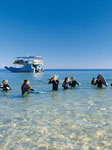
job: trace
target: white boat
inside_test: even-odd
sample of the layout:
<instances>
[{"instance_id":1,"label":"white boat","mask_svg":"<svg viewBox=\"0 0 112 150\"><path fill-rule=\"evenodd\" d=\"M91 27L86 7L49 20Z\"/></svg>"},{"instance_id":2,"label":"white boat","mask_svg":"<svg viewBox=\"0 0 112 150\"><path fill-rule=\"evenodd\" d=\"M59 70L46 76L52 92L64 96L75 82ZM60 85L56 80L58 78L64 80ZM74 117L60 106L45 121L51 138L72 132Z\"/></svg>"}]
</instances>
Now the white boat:
<instances>
[{"instance_id":1,"label":"white boat","mask_svg":"<svg viewBox=\"0 0 112 150\"><path fill-rule=\"evenodd\" d=\"M17 57L15 61L13 63L14 65L15 63L15 67L9 67L5 66L6 69L12 72L36 72L34 73L39 72L43 72L44 71L43 67L40 67L44 65L43 60L42 62L42 57L40 56L30 56L28 57ZM23 65L21 66L23 67L17 67L16 65Z\"/></svg>"}]
</instances>

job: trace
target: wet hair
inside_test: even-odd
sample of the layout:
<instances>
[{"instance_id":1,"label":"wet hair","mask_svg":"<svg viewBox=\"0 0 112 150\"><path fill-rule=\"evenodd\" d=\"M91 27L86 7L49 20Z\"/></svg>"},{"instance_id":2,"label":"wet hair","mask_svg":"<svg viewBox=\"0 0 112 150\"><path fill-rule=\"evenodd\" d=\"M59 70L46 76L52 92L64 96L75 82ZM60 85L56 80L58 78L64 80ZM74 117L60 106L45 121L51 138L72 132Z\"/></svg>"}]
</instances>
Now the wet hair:
<instances>
[{"instance_id":1,"label":"wet hair","mask_svg":"<svg viewBox=\"0 0 112 150\"><path fill-rule=\"evenodd\" d=\"M24 80L24 84L25 84L30 80Z\"/></svg>"},{"instance_id":2,"label":"wet hair","mask_svg":"<svg viewBox=\"0 0 112 150\"><path fill-rule=\"evenodd\" d=\"M67 77L66 76L64 82L65 82L70 78Z\"/></svg>"}]
</instances>

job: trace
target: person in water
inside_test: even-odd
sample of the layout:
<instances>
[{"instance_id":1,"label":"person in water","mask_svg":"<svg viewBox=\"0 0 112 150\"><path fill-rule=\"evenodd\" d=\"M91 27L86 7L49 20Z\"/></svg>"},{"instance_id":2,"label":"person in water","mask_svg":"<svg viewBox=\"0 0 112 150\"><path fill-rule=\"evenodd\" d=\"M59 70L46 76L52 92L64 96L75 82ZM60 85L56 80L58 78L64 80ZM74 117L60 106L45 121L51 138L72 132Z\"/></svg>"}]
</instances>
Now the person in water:
<instances>
[{"instance_id":1,"label":"person in water","mask_svg":"<svg viewBox=\"0 0 112 150\"><path fill-rule=\"evenodd\" d=\"M97 76L96 85L97 87L102 88L103 84L99 77L100 76Z\"/></svg>"},{"instance_id":2,"label":"person in water","mask_svg":"<svg viewBox=\"0 0 112 150\"><path fill-rule=\"evenodd\" d=\"M71 77L71 82L68 84L72 87L76 87L76 85L80 86L80 84L76 81L74 77Z\"/></svg>"},{"instance_id":3,"label":"person in water","mask_svg":"<svg viewBox=\"0 0 112 150\"><path fill-rule=\"evenodd\" d=\"M5 91L11 90L11 88L8 84L8 80L3 80L3 86L0 85L0 88L4 89L2 90Z\"/></svg>"},{"instance_id":4,"label":"person in water","mask_svg":"<svg viewBox=\"0 0 112 150\"><path fill-rule=\"evenodd\" d=\"M59 80L58 80L56 75L50 79L49 80L48 84L52 84L52 90L57 91L58 90Z\"/></svg>"},{"instance_id":5,"label":"person in water","mask_svg":"<svg viewBox=\"0 0 112 150\"><path fill-rule=\"evenodd\" d=\"M65 77L65 79L62 85L62 86L64 89L68 89L69 87L70 81L69 83L69 78L67 77Z\"/></svg>"},{"instance_id":6,"label":"person in water","mask_svg":"<svg viewBox=\"0 0 112 150\"><path fill-rule=\"evenodd\" d=\"M96 85L96 79L94 77L91 82L92 85Z\"/></svg>"},{"instance_id":7,"label":"person in water","mask_svg":"<svg viewBox=\"0 0 112 150\"><path fill-rule=\"evenodd\" d=\"M24 80L24 82L21 87L22 93L23 96L26 92L31 91L36 91L36 89L32 89L32 88L29 84L29 80Z\"/></svg>"}]
</instances>

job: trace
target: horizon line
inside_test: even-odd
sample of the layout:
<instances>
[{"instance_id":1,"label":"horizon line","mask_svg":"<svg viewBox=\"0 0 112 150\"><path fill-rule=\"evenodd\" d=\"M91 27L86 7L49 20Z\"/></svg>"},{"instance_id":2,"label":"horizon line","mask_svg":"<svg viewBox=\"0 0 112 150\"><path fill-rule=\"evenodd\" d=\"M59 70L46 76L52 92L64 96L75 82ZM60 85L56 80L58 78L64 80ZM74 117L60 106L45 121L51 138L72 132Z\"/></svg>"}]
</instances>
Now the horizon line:
<instances>
[{"instance_id":1,"label":"horizon line","mask_svg":"<svg viewBox=\"0 0 112 150\"><path fill-rule=\"evenodd\" d=\"M112 70L112 68L44 68L44 70ZM4 67L0 67L0 69L6 69Z\"/></svg>"}]
</instances>

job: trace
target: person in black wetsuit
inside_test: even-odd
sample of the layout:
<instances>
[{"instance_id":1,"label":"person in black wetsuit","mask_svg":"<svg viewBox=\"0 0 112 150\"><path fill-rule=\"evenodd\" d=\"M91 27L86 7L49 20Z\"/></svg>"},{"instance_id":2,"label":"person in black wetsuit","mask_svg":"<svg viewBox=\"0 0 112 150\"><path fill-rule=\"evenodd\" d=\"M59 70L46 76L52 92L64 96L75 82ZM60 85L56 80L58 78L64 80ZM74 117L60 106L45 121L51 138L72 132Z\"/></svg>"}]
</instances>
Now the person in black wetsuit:
<instances>
[{"instance_id":1,"label":"person in black wetsuit","mask_svg":"<svg viewBox=\"0 0 112 150\"><path fill-rule=\"evenodd\" d=\"M49 80L48 84L52 84L53 86L52 85L52 90L57 91L58 90L59 80L57 80L57 76L55 75L54 77Z\"/></svg>"},{"instance_id":2,"label":"person in black wetsuit","mask_svg":"<svg viewBox=\"0 0 112 150\"><path fill-rule=\"evenodd\" d=\"M64 89L68 89L69 87L70 81L69 83L69 78L67 77L65 77L65 79L62 85L62 86Z\"/></svg>"},{"instance_id":3,"label":"person in black wetsuit","mask_svg":"<svg viewBox=\"0 0 112 150\"><path fill-rule=\"evenodd\" d=\"M96 79L94 77L91 82L92 85L96 85Z\"/></svg>"},{"instance_id":4,"label":"person in black wetsuit","mask_svg":"<svg viewBox=\"0 0 112 150\"><path fill-rule=\"evenodd\" d=\"M76 81L74 77L71 77L71 79L72 81L68 84L72 87L76 87L76 85L80 86L80 84Z\"/></svg>"},{"instance_id":5,"label":"person in black wetsuit","mask_svg":"<svg viewBox=\"0 0 112 150\"><path fill-rule=\"evenodd\" d=\"M2 87L3 91L5 91L11 90L11 88L8 84L8 80L3 80L3 86L0 86L1 89Z\"/></svg>"},{"instance_id":6,"label":"person in black wetsuit","mask_svg":"<svg viewBox=\"0 0 112 150\"><path fill-rule=\"evenodd\" d=\"M97 76L96 85L97 87L102 88L103 84L99 77L100 76Z\"/></svg>"},{"instance_id":7,"label":"person in black wetsuit","mask_svg":"<svg viewBox=\"0 0 112 150\"><path fill-rule=\"evenodd\" d=\"M36 89L32 89L32 88L29 84L29 80L24 80L24 82L21 87L22 93L23 96L26 92L31 91L36 91Z\"/></svg>"}]
</instances>

